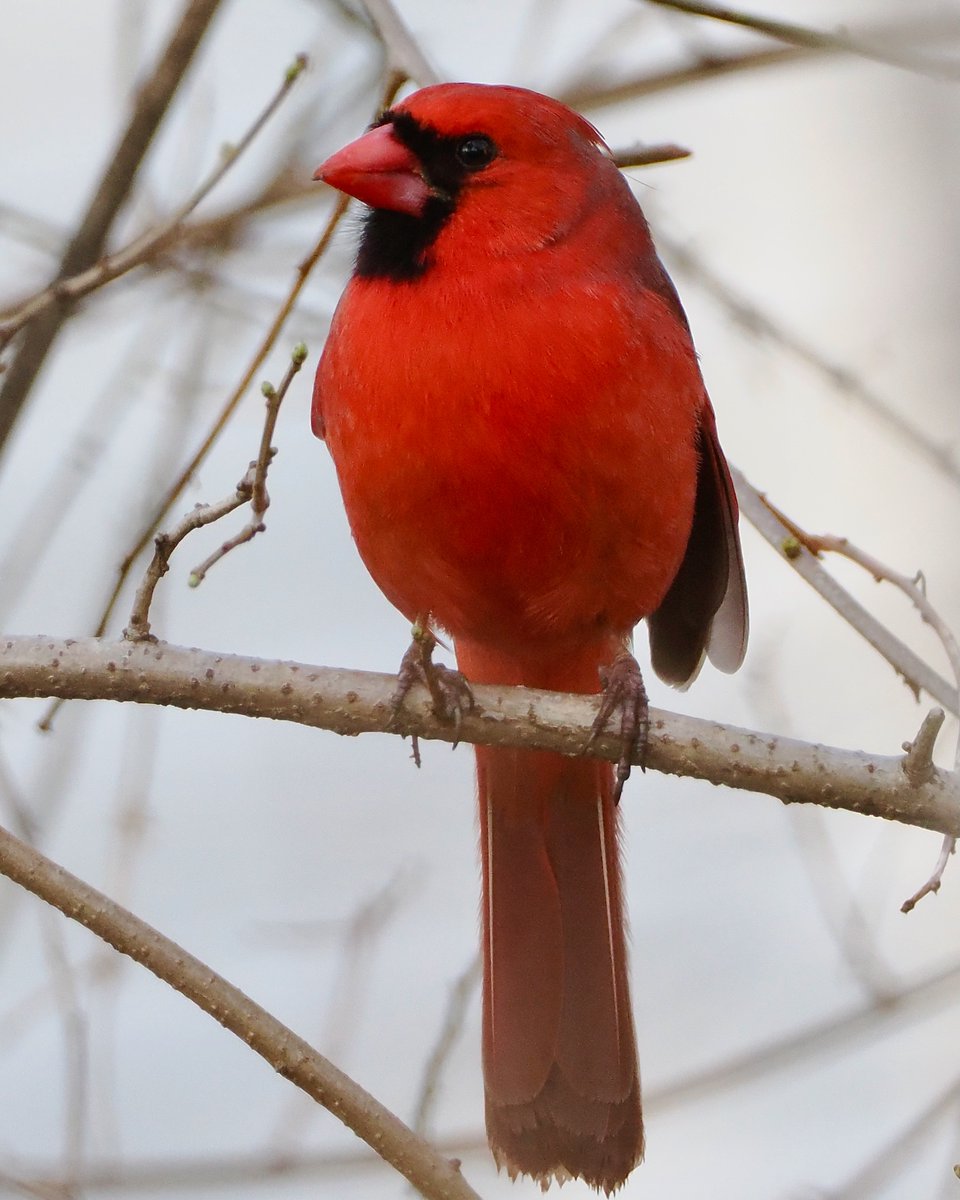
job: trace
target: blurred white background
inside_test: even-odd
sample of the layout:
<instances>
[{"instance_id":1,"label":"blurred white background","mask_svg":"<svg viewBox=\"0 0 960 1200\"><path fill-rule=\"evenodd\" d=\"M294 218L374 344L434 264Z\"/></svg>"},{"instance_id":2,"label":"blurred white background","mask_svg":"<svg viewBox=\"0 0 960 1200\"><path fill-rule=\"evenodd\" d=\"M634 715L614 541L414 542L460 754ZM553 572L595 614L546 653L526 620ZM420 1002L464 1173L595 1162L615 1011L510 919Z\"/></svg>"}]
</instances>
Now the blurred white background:
<instances>
[{"instance_id":1,"label":"blurred white background","mask_svg":"<svg viewBox=\"0 0 960 1200\"><path fill-rule=\"evenodd\" d=\"M637 1L400 0L400 12L442 77L516 83L561 96L574 94L612 146L674 140L694 150L691 160L630 173L688 311L729 458L806 529L842 533L905 573L923 568L930 597L954 628L960 625L958 329L960 290L960 83L859 58L816 53L611 103L587 103L583 93L774 42ZM939 836L828 810L790 810L767 798L649 774L632 778L624 799L635 996L648 1125L648 1157L622 1194L664 1200L953 1200L960 1187L960 864L909 917L898 906L931 872ZM31 821L42 849L205 959L410 1121L451 990L476 953L478 896L471 751L427 744L419 773L398 738L337 736L235 717L80 703L62 709L49 736L36 731L45 703L17 701L0 706L0 822ZM0 1195L389 1197L406 1186L337 1123L186 1001L15 887L0 880ZM0 630L77 636L92 632L122 556L249 361L333 202L319 185L304 201L267 209L224 244L179 249L89 298L61 335L0 463ZM152 615L161 638L207 649L393 671L409 634L364 572L349 536L327 452L308 432L309 380L350 261L356 224L346 222L262 373L277 382L296 339L312 351L281 412L266 534L230 555L192 592L186 575L224 537L224 526L193 536L176 556ZM168 0L5 0L0 55L0 308L45 286L127 119L132 89L155 60L181 10ZM284 108L194 219L205 219L255 197L284 163L300 178L369 120L382 82L382 49L346 0L224 0L110 240L117 246L173 209L256 115L299 50L313 62ZM754 636L745 668L733 679L708 671L682 696L649 679L654 705L846 747L896 754L927 709L749 528L744 531ZM474 991L428 1126L483 1196L534 1197L535 1185L496 1177L483 1142L478 998ZM750 9L828 30L898 30L888 49L960 65L960 3L766 1ZM229 494L257 449L263 401L254 387L177 509ZM943 656L903 599L843 565L829 564L897 633L945 671ZM949 765L957 723L947 723L938 758ZM784 338L757 329L745 304L778 326ZM66 1191L24 1191L37 1179L68 1181ZM126 598L110 630L118 635L130 608Z\"/></svg>"}]
</instances>

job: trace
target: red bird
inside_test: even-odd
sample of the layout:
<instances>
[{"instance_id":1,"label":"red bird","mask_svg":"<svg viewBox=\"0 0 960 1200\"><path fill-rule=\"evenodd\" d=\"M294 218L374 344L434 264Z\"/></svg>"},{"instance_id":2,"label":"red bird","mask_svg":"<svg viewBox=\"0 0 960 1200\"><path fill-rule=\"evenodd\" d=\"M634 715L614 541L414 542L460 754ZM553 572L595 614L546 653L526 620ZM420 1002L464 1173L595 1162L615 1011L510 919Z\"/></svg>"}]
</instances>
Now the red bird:
<instances>
[{"instance_id":1,"label":"red bird","mask_svg":"<svg viewBox=\"0 0 960 1200\"><path fill-rule=\"evenodd\" d=\"M411 621L450 632L460 669L471 682L597 693L601 678L635 679L634 696L645 707L639 673L627 652L633 627L646 617L656 673L674 685L692 681L706 653L725 672L738 668L745 650L747 619L736 501L683 309L653 246L645 217L593 126L552 98L512 87L451 84L424 88L384 113L369 131L326 161L314 176L369 205L354 271L335 315L316 378L312 428L330 447L357 549L382 592ZM483 883L483 1057L488 1137L498 1164L541 1181L579 1177L608 1193L620 1186L644 1153L639 1077L628 983L613 768L599 760L531 751L476 748Z\"/></svg>"}]
</instances>

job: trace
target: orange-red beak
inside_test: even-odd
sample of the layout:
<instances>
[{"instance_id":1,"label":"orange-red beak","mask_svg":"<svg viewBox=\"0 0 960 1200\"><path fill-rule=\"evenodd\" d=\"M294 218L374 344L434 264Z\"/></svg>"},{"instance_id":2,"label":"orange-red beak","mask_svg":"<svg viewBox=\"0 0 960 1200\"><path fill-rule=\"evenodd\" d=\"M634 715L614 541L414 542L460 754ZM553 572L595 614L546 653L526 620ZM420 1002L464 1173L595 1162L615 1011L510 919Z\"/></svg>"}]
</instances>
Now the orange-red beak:
<instances>
[{"instance_id":1,"label":"orange-red beak","mask_svg":"<svg viewBox=\"0 0 960 1200\"><path fill-rule=\"evenodd\" d=\"M393 210L419 216L431 192L422 175L418 159L397 137L390 124L382 124L372 129L334 154L318 167L313 176L314 180L320 180L374 208Z\"/></svg>"}]
</instances>

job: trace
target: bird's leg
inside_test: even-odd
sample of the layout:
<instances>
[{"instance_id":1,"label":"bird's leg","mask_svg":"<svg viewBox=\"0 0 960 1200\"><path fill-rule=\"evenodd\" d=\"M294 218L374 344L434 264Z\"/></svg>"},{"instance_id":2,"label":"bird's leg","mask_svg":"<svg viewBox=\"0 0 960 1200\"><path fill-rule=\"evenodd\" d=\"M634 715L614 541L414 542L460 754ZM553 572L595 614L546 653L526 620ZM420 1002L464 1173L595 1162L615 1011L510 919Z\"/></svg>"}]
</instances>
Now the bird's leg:
<instances>
[{"instance_id":1,"label":"bird's leg","mask_svg":"<svg viewBox=\"0 0 960 1200\"><path fill-rule=\"evenodd\" d=\"M609 667L600 668L600 677L603 687L600 708L584 750L589 749L598 736L604 732L611 716L619 709L621 750L617 764L614 803L618 803L625 783L631 772L631 760L637 755L644 771L649 731L649 703L640 668L632 654L627 650L622 650Z\"/></svg>"},{"instance_id":2,"label":"bird's leg","mask_svg":"<svg viewBox=\"0 0 960 1200\"><path fill-rule=\"evenodd\" d=\"M453 722L457 732L463 716L471 712L476 704L466 679L460 671L433 662L432 655L437 645L437 639L425 621L418 619L412 628L412 641L404 655L399 669L397 686L391 699L391 707L395 718L399 712L409 691L416 682L424 683L430 693L434 713L440 720ZM418 746L414 737L414 758L419 766Z\"/></svg>"}]
</instances>

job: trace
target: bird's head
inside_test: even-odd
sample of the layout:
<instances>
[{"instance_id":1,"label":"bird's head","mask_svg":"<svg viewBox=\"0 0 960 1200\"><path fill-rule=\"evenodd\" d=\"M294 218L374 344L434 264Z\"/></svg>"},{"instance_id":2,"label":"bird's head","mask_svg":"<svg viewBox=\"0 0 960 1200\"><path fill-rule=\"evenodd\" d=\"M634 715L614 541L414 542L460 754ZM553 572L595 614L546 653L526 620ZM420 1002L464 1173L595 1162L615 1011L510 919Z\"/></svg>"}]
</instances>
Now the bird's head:
<instances>
[{"instance_id":1,"label":"bird's head","mask_svg":"<svg viewBox=\"0 0 960 1200\"><path fill-rule=\"evenodd\" d=\"M329 157L314 176L371 207L358 260L358 273L403 279L420 276L437 256L450 257L466 269L474 256L505 257L539 249L561 239L603 193L627 191L599 134L587 120L555 100L521 88L468 84L444 84L421 89L384 113L364 135Z\"/></svg>"}]
</instances>

